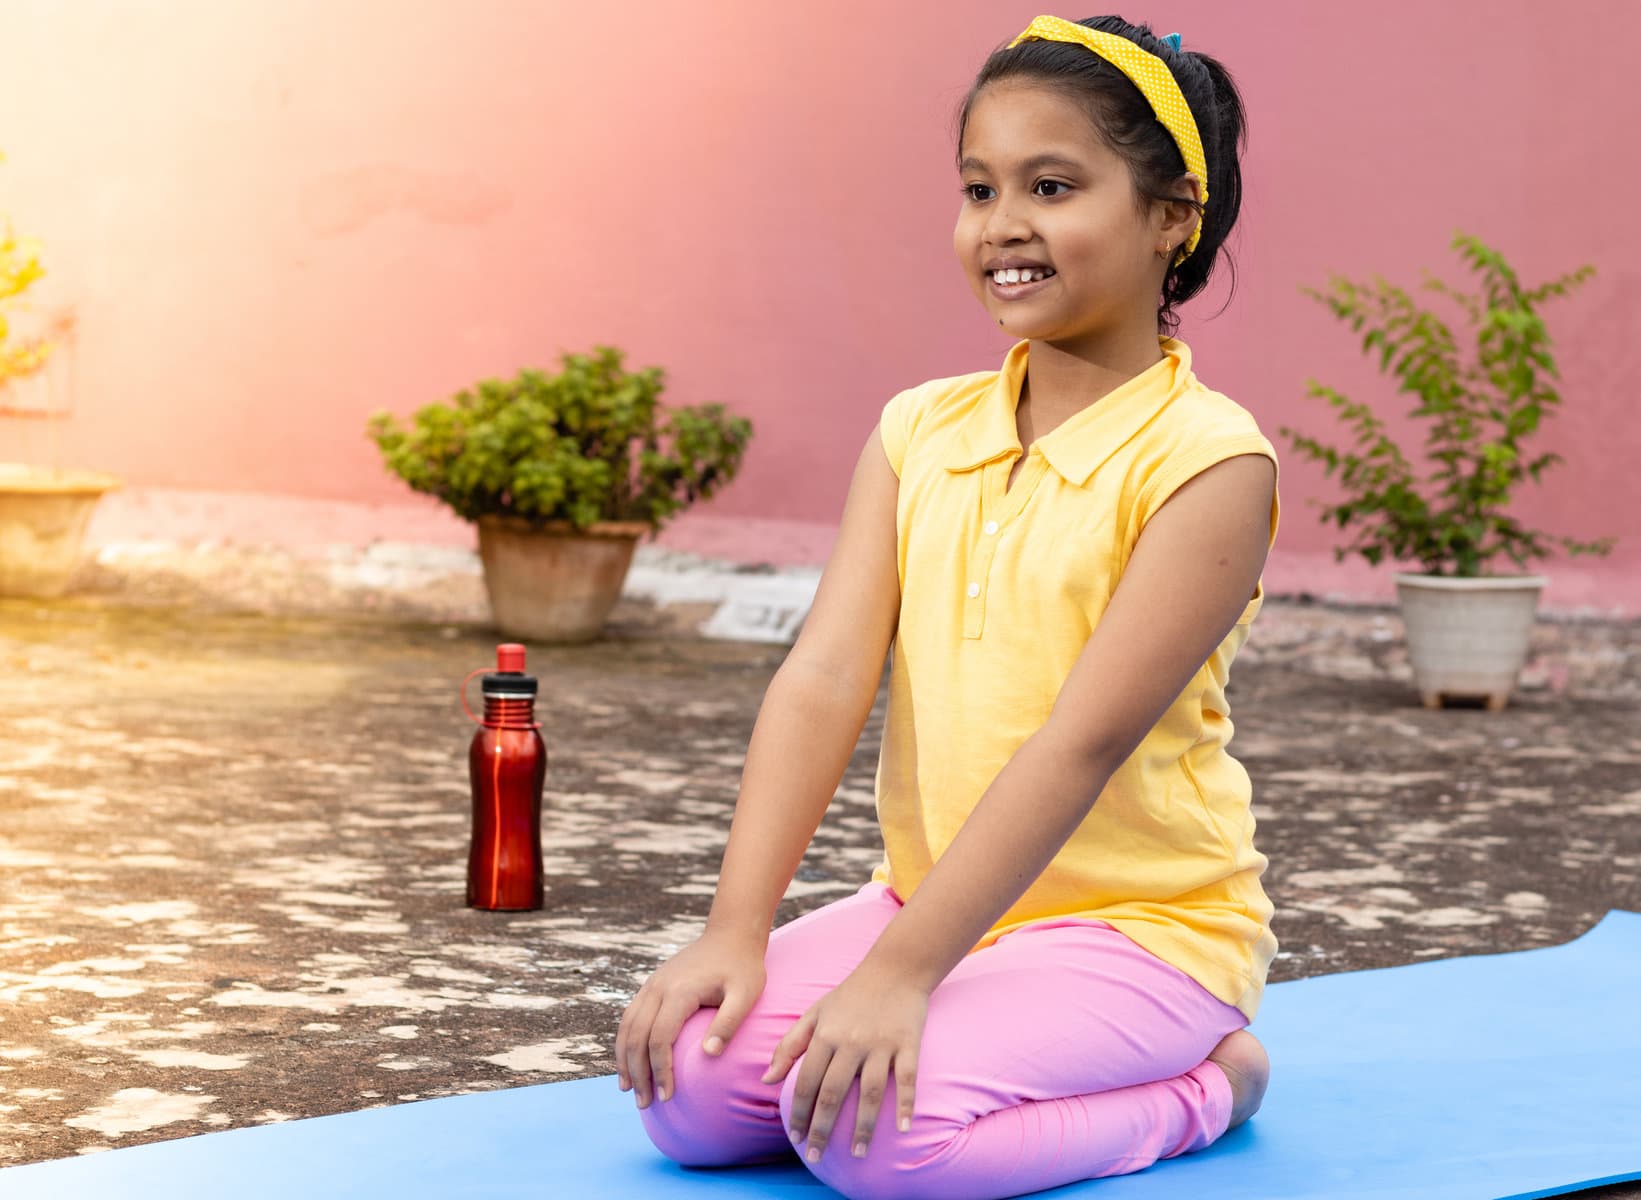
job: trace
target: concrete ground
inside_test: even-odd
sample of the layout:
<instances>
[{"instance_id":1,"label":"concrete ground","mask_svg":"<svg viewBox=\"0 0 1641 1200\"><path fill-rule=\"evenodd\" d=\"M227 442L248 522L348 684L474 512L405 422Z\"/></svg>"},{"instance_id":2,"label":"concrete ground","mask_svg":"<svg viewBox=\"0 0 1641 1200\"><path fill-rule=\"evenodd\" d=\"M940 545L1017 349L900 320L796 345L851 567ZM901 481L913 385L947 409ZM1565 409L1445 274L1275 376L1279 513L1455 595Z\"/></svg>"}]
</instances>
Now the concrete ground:
<instances>
[{"instance_id":1,"label":"concrete ground","mask_svg":"<svg viewBox=\"0 0 1641 1200\"><path fill-rule=\"evenodd\" d=\"M688 632L703 613L625 601L601 644L531 650L551 758L544 837L550 892L541 913L485 914L463 907L469 725L456 699L463 674L492 660L493 644L466 592L365 600L357 585L326 595L247 557L239 587L145 584L94 574L82 595L60 601L0 600L0 1165L45 1159L271 1121L614 1071L610 1048L622 1004L655 963L694 934L707 907L748 733L782 647L701 640ZM1641 623L1541 621L1521 692L1506 712L1422 710L1411 688L1395 612L1272 600L1234 670L1235 752L1250 770L1281 949L1271 980L1568 942L1614 907L1641 911ZM879 854L871 801L882 700L782 912L782 921L860 886ZM1270 1104L1280 1103L1281 1047L1275 1047ZM1640 1197L1633 1184L1599 1194Z\"/></svg>"}]
</instances>

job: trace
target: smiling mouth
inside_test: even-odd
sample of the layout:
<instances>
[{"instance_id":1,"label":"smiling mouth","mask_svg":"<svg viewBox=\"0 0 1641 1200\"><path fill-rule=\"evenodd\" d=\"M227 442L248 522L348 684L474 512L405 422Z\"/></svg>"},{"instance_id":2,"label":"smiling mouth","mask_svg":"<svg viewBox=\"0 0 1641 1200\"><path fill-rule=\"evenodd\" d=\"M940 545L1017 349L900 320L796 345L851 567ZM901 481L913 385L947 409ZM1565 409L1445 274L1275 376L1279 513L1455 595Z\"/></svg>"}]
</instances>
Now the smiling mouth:
<instances>
[{"instance_id":1,"label":"smiling mouth","mask_svg":"<svg viewBox=\"0 0 1641 1200\"><path fill-rule=\"evenodd\" d=\"M1005 285L1037 281L1053 277L1056 273L1052 268L1042 267L1032 268L1010 268L987 272L992 281L1000 285Z\"/></svg>"},{"instance_id":2,"label":"smiling mouth","mask_svg":"<svg viewBox=\"0 0 1641 1200\"><path fill-rule=\"evenodd\" d=\"M1034 271L1029 273L1014 271L996 271L987 273L988 289L993 296L1003 300L1023 299L1047 287L1050 281L1056 277L1056 272L1048 271L1044 274ZM1004 282L1011 277L1016 277L1014 281Z\"/></svg>"}]
</instances>

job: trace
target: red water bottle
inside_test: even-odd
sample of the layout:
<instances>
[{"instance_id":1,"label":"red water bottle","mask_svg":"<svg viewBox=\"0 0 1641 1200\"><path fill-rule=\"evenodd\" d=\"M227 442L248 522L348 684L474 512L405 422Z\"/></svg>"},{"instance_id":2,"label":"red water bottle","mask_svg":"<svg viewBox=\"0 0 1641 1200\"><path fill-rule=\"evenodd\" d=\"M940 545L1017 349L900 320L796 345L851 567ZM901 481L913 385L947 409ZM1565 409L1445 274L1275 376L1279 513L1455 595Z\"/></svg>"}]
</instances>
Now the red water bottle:
<instances>
[{"instance_id":1,"label":"red water bottle","mask_svg":"<svg viewBox=\"0 0 1641 1200\"><path fill-rule=\"evenodd\" d=\"M467 905L484 910L533 910L543 906L543 869L540 838L540 818L548 755L533 713L538 680L525 673L525 646L504 643L497 648L497 670L483 675L484 715L470 745L469 760L473 808L472 837L468 868ZM463 706L467 709L464 679Z\"/></svg>"}]
</instances>

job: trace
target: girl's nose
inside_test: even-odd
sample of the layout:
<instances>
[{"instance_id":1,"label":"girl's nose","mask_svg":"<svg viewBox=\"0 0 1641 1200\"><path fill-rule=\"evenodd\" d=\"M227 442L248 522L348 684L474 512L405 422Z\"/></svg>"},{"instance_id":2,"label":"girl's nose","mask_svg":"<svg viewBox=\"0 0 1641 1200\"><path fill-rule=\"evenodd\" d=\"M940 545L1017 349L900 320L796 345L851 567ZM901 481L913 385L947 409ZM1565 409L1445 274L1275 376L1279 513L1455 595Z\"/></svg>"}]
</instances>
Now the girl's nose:
<instances>
[{"instance_id":1,"label":"girl's nose","mask_svg":"<svg viewBox=\"0 0 1641 1200\"><path fill-rule=\"evenodd\" d=\"M999 244L1029 236L1025 222L1000 203L989 213L984 232L985 240L990 243Z\"/></svg>"}]
</instances>

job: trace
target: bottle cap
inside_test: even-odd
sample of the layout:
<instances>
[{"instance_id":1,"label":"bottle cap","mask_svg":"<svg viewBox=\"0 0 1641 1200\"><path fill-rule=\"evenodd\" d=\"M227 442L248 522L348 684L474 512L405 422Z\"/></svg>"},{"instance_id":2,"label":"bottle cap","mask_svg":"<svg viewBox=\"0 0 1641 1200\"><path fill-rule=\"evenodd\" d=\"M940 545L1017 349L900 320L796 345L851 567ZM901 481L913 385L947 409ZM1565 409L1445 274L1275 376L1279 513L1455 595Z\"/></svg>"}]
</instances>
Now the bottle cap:
<instances>
[{"instance_id":1,"label":"bottle cap","mask_svg":"<svg viewBox=\"0 0 1641 1200\"><path fill-rule=\"evenodd\" d=\"M481 689L488 697L534 697L538 690L538 683L535 678L525 673L526 649L522 644L506 643L497 646L497 672L485 674L481 681Z\"/></svg>"}]
</instances>

